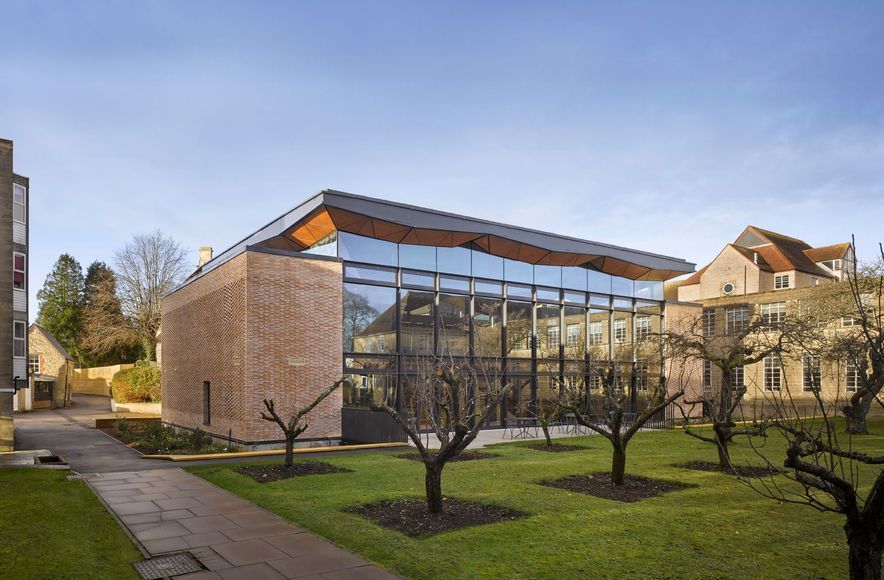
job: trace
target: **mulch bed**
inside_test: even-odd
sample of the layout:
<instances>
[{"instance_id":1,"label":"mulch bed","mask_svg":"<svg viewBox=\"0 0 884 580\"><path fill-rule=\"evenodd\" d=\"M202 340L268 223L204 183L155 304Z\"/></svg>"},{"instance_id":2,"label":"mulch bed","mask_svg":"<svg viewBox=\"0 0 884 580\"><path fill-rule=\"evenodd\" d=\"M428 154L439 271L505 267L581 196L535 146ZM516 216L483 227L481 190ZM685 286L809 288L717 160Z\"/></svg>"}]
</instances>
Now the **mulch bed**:
<instances>
[{"instance_id":1,"label":"mulch bed","mask_svg":"<svg viewBox=\"0 0 884 580\"><path fill-rule=\"evenodd\" d=\"M560 452L569 452L589 449L586 447L574 445L559 444L547 445L544 443L531 443L533 444L524 445L524 447L535 450L555 453Z\"/></svg>"},{"instance_id":2,"label":"mulch bed","mask_svg":"<svg viewBox=\"0 0 884 580\"><path fill-rule=\"evenodd\" d=\"M573 475L554 480L541 481L539 484L569 491L622 502L630 503L657 496L667 492L693 487L687 484L632 475L625 475L624 485L616 486L611 483L610 473L604 472L585 475Z\"/></svg>"},{"instance_id":3,"label":"mulch bed","mask_svg":"<svg viewBox=\"0 0 884 580\"><path fill-rule=\"evenodd\" d=\"M709 472L714 472L745 477L764 477L781 473L781 471L775 468L767 466L758 467L748 466L733 466L729 468L723 468L718 463L703 461L693 461L685 463L676 464L676 467Z\"/></svg>"},{"instance_id":4,"label":"mulch bed","mask_svg":"<svg viewBox=\"0 0 884 580\"><path fill-rule=\"evenodd\" d=\"M259 483L265 483L293 478L301 476L353 472L351 470L323 462L315 461L297 461L289 468L282 464L236 467L234 471L247 476Z\"/></svg>"},{"instance_id":5,"label":"mulch bed","mask_svg":"<svg viewBox=\"0 0 884 580\"><path fill-rule=\"evenodd\" d=\"M374 522L382 527L394 530L411 537L422 537L437 533L473 526L513 520L527 516L523 512L502 506L483 504L452 498L443 498L443 512L439 514L431 514L424 499L410 498L412 499L387 500L375 503L352 507L346 511L358 514Z\"/></svg>"},{"instance_id":6,"label":"mulch bed","mask_svg":"<svg viewBox=\"0 0 884 580\"><path fill-rule=\"evenodd\" d=\"M478 460L488 459L497 457L497 455L493 454L476 451L465 451L448 460L448 462L454 462ZM417 451L394 455L398 458L416 461L423 462L423 459Z\"/></svg>"}]
</instances>

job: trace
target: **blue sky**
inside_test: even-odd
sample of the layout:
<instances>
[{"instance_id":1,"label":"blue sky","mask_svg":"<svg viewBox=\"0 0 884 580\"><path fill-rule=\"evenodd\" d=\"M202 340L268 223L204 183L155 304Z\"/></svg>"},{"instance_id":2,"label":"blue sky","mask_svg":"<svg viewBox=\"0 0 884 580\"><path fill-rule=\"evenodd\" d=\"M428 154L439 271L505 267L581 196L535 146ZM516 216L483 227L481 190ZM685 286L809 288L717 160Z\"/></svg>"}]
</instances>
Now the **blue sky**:
<instances>
[{"instance_id":1,"label":"blue sky","mask_svg":"<svg viewBox=\"0 0 884 580\"><path fill-rule=\"evenodd\" d=\"M857 236L861 257L871 257L884 219L884 3L748 2L201 2L189 1L61 2L0 0L0 21L7 24L0 52L0 137L14 139L16 171L31 177L31 300L58 254L69 251L85 266L94 259L105 260L134 233L160 228L194 251L203 244L222 249L324 187L335 188L672 255L704 264L749 223L825 245Z\"/></svg>"}]
</instances>

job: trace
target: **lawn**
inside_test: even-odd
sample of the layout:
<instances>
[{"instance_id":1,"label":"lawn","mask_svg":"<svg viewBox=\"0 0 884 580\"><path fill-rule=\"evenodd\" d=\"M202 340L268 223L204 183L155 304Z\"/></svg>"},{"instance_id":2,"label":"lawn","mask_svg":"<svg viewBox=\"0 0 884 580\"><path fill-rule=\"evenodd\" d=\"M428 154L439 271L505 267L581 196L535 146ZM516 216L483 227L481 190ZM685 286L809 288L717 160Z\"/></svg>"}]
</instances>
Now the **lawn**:
<instances>
[{"instance_id":1,"label":"lawn","mask_svg":"<svg viewBox=\"0 0 884 580\"><path fill-rule=\"evenodd\" d=\"M142 559L137 549L83 481L67 481L65 471L25 468L21 469L0 469L0 578L139 578L131 564Z\"/></svg>"},{"instance_id":2,"label":"lawn","mask_svg":"<svg viewBox=\"0 0 884 580\"><path fill-rule=\"evenodd\" d=\"M527 449L522 442L489 447L499 458L449 464L443 474L443 490L452 496L511 507L530 514L523 519L451 531L416 539L382 528L346 510L353 505L423 493L423 464L392 456L397 452L341 456L323 460L353 472L310 476L261 484L224 466L196 467L191 471L404 576L416 578L526 577L569 578L585 577L744 578L846 577L847 553L840 515L819 513L807 507L779 503L760 496L730 475L683 469L672 465L695 459L715 460L715 449L678 431L639 433L630 445L626 472L697 485L634 503L622 503L538 485L539 480L606 470L610 461L610 443L598 436L558 440L587 447L585 451L549 453ZM884 421L872 425L873 435L855 439L855 446L884 454ZM750 448L736 446L734 460L756 459ZM865 482L868 486L880 467L867 468ZM782 448L782 442L770 439L767 449Z\"/></svg>"}]
</instances>

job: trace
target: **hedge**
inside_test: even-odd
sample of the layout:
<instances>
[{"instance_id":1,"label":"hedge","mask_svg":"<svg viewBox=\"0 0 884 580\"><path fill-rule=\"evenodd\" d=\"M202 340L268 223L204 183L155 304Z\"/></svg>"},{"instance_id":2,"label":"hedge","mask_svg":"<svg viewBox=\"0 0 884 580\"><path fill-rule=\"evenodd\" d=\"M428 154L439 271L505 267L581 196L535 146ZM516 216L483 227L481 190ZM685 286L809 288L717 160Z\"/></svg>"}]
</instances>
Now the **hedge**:
<instances>
[{"instance_id":1,"label":"hedge","mask_svg":"<svg viewBox=\"0 0 884 580\"><path fill-rule=\"evenodd\" d=\"M136 366L136 367L120 370L114 374L111 384L112 398L119 403L159 402L161 398L161 373L159 368L147 366Z\"/></svg>"}]
</instances>

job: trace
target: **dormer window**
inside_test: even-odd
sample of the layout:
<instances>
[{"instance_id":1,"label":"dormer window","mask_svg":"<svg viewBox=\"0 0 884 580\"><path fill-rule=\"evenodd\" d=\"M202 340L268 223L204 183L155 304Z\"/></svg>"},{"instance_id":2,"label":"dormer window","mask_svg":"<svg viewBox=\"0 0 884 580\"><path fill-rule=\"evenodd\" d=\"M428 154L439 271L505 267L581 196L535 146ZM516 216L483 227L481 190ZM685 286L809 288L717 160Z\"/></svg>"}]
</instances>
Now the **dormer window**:
<instances>
[{"instance_id":1,"label":"dormer window","mask_svg":"<svg viewBox=\"0 0 884 580\"><path fill-rule=\"evenodd\" d=\"M774 289L777 290L787 289L790 288L790 275L786 274L782 275L776 275L774 279Z\"/></svg>"}]
</instances>

